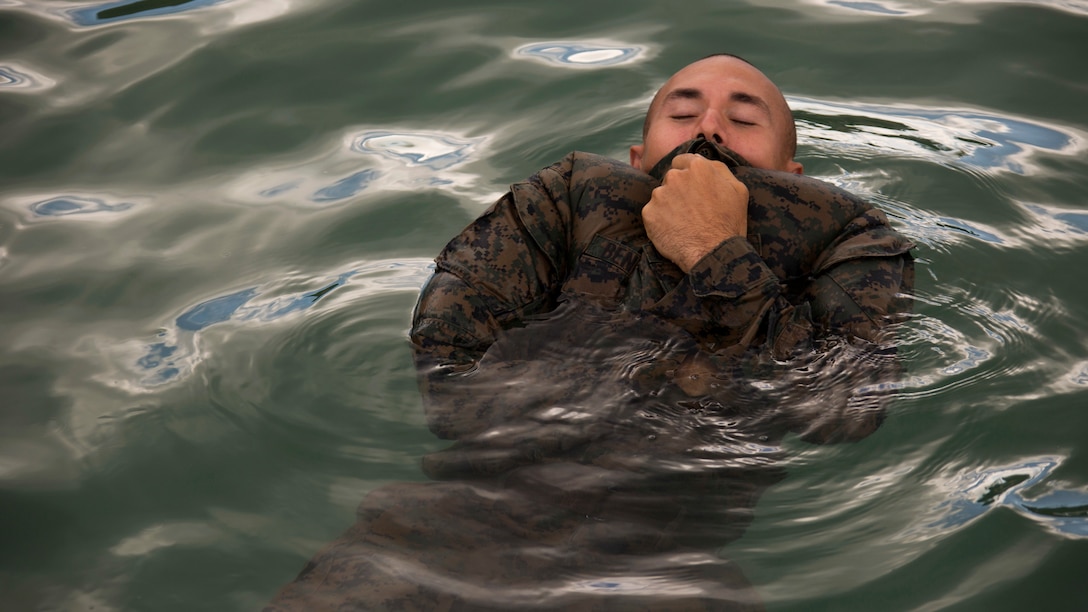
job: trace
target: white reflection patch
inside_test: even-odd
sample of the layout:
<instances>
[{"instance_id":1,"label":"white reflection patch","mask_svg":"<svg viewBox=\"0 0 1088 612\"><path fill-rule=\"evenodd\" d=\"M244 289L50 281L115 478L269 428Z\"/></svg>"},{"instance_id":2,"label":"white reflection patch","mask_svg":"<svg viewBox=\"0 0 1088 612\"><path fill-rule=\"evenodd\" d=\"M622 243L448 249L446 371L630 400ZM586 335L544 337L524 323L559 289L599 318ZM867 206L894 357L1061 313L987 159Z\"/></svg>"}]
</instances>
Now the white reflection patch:
<instances>
[{"instance_id":1,"label":"white reflection patch","mask_svg":"<svg viewBox=\"0 0 1088 612\"><path fill-rule=\"evenodd\" d=\"M36 216L51 217L117 212L126 210L133 205L125 202L113 204L97 198L89 198L74 196L62 196L31 204L30 209Z\"/></svg>"},{"instance_id":2,"label":"white reflection patch","mask_svg":"<svg viewBox=\"0 0 1088 612\"><path fill-rule=\"evenodd\" d=\"M1058 247L1071 248L1082 246L1088 239L1088 211L1066 209L1034 203L1020 203L1021 207L1033 222L1024 227L1017 227L1016 230L1025 235L1028 240L1051 250L1057 250Z\"/></svg>"},{"instance_id":3,"label":"white reflection patch","mask_svg":"<svg viewBox=\"0 0 1088 612\"><path fill-rule=\"evenodd\" d=\"M15 6L47 18L63 21L83 28L98 28L131 21L161 21L179 16L184 18L171 20L198 27L203 33L212 33L278 18L291 11L313 10L324 3L319 0L302 1L296 0L180 0L168 1L136 0L115 0L104 2L84 3L74 8L55 7L50 3L39 0L0 0L0 6ZM177 55L169 44L161 44L157 48L143 47L143 51L153 53L158 51L171 56Z\"/></svg>"},{"instance_id":4,"label":"white reflection patch","mask_svg":"<svg viewBox=\"0 0 1088 612\"><path fill-rule=\"evenodd\" d=\"M912 12L899 7L895 3L867 1L827 0L826 4L830 6L839 7L850 10L882 16L904 16L911 15Z\"/></svg>"},{"instance_id":5,"label":"white reflection patch","mask_svg":"<svg viewBox=\"0 0 1088 612\"><path fill-rule=\"evenodd\" d=\"M803 12L807 18L842 16L853 16L873 18L898 18L923 16L927 20L935 20L959 23L976 21L974 14L993 5L1007 4L1034 5L1088 17L1088 2L1080 0L914 0L908 3L885 0L795 0L749 0L749 4L761 7L773 6ZM812 8L823 9L824 15L817 14Z\"/></svg>"},{"instance_id":6,"label":"white reflection patch","mask_svg":"<svg viewBox=\"0 0 1088 612\"><path fill-rule=\"evenodd\" d=\"M434 132L407 132L371 131L360 135L352 142L351 149L361 153L374 153L412 165L424 166L434 170L441 170L463 163L469 159L476 146L482 139L465 139L446 134Z\"/></svg>"},{"instance_id":7,"label":"white reflection patch","mask_svg":"<svg viewBox=\"0 0 1088 612\"><path fill-rule=\"evenodd\" d=\"M1056 534L1077 538L1088 537L1088 491L1046 487L1048 477L1061 462L1060 457L1047 456L1031 458L1012 465L960 472L934 481L933 486L947 491L952 495L937 509L940 517L923 528L928 531L944 532L965 526L995 508L1004 507L1040 524ZM1025 492L1035 487L1049 490L1035 497L1028 497Z\"/></svg>"},{"instance_id":8,"label":"white reflection patch","mask_svg":"<svg viewBox=\"0 0 1088 612\"><path fill-rule=\"evenodd\" d=\"M321 157L278 168L260 168L239 179L232 190L239 199L262 202L274 199L295 203L303 201L324 205L347 202L362 194L386 191L417 191L423 189L440 189L460 194L472 191L478 179L477 174L459 171L457 167L480 158L479 151L488 137L468 137L446 132L419 130L371 129L345 134L339 147ZM491 200L496 196L490 193L478 199Z\"/></svg>"},{"instance_id":9,"label":"white reflection patch","mask_svg":"<svg viewBox=\"0 0 1088 612\"><path fill-rule=\"evenodd\" d=\"M112 218L135 207L135 199L120 200L110 196L64 194L62 195L36 195L11 198L7 203L13 208L28 222L44 221L60 218L86 220L102 220Z\"/></svg>"},{"instance_id":10,"label":"white reflection patch","mask_svg":"<svg viewBox=\"0 0 1088 612\"><path fill-rule=\"evenodd\" d=\"M130 556L143 557L158 549L178 546L201 547L212 545L223 540L224 534L219 530L203 522L189 521L158 524L146 528L138 534L124 539L111 548L110 552L117 556Z\"/></svg>"},{"instance_id":11,"label":"white reflection patch","mask_svg":"<svg viewBox=\"0 0 1088 612\"><path fill-rule=\"evenodd\" d=\"M945 109L897 104L854 103L790 97L788 101L797 119L799 137L802 143L831 152L836 156L859 157L890 154L924 159L945 165L969 166L988 171L1004 171L1027 174L1037 169L1030 159L1040 152L1073 156L1084 150L1086 137L1073 129L971 109Z\"/></svg>"},{"instance_id":12,"label":"white reflection patch","mask_svg":"<svg viewBox=\"0 0 1088 612\"><path fill-rule=\"evenodd\" d=\"M608 41L550 41L523 45L515 49L512 54L515 59L528 59L551 65L574 68L594 68L615 66L637 62L646 56L646 47Z\"/></svg>"},{"instance_id":13,"label":"white reflection patch","mask_svg":"<svg viewBox=\"0 0 1088 612\"><path fill-rule=\"evenodd\" d=\"M1088 3L1083 0L957 0L957 4L980 4L984 5L995 4L1009 4L1034 5L1072 13L1084 16L1088 16Z\"/></svg>"},{"instance_id":14,"label":"white reflection patch","mask_svg":"<svg viewBox=\"0 0 1088 612\"><path fill-rule=\"evenodd\" d=\"M55 81L44 76L20 64L12 63L0 63L0 91L29 92L47 89L55 85Z\"/></svg>"},{"instance_id":15,"label":"white reflection patch","mask_svg":"<svg viewBox=\"0 0 1088 612\"><path fill-rule=\"evenodd\" d=\"M1071 383L1079 386L1088 387L1088 362L1083 362L1076 365L1068 377Z\"/></svg>"},{"instance_id":16,"label":"white reflection patch","mask_svg":"<svg viewBox=\"0 0 1088 612\"><path fill-rule=\"evenodd\" d=\"M188 11L225 2L227 0L177 0L170 2L149 2L145 0L121 0L86 6L80 8L68 10L66 14L75 24L82 26L94 26L113 22L162 16Z\"/></svg>"}]
</instances>

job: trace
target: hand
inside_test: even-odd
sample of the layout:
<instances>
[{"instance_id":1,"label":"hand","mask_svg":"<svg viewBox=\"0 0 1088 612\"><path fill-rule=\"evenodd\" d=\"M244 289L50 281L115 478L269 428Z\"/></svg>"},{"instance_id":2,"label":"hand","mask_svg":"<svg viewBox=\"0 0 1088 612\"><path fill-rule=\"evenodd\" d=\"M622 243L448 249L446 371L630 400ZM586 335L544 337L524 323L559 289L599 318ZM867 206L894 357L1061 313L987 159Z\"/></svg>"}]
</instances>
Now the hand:
<instances>
[{"instance_id":1,"label":"hand","mask_svg":"<svg viewBox=\"0 0 1088 612\"><path fill-rule=\"evenodd\" d=\"M707 159L695 154L683 154L675 157L661 185L653 190L651 200L643 207L642 216L648 237L661 254L673 262L686 273L701 259L725 240L734 236L746 236L748 191L745 185L736 178L725 164Z\"/></svg>"}]
</instances>

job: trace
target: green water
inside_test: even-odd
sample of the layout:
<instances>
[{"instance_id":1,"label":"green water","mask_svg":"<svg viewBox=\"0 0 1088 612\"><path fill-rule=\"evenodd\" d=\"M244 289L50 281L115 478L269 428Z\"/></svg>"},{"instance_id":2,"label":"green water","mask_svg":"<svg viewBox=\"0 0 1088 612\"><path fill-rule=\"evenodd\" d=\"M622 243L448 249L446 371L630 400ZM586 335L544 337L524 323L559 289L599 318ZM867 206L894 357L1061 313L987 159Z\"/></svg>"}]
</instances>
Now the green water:
<instances>
[{"instance_id":1,"label":"green water","mask_svg":"<svg viewBox=\"0 0 1088 612\"><path fill-rule=\"evenodd\" d=\"M975 1L555 2L385 3L271 0L81 2L0 0L0 608L7 610L239 610L260 608L321 547L349 526L365 493L388 482L423 481L418 457L443 446L425 428L406 338L412 306L437 250L508 186L576 148L625 159L653 90L679 66L714 51L741 53L777 80L795 109L805 173L847 188L878 203L918 245L917 313L901 350L911 369L882 429L858 444L820 447L789 440L788 478L763 495L748 533L722 552L741 565L770 610L1088 610L1088 363L1087 208L1088 174L1088 3Z\"/></svg>"}]
</instances>

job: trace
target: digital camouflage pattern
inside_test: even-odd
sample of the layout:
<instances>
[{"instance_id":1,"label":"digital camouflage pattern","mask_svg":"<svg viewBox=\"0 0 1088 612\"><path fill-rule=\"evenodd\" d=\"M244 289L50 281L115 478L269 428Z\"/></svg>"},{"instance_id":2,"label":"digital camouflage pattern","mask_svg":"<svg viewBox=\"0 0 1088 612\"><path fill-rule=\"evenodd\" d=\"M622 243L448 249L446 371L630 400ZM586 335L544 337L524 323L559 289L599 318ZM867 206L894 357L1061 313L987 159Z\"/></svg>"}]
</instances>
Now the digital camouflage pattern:
<instances>
[{"instance_id":1,"label":"digital camouflage pattern","mask_svg":"<svg viewBox=\"0 0 1088 612\"><path fill-rule=\"evenodd\" d=\"M576 152L519 184L448 244L436 260L436 271L419 298L411 335L429 423L438 436L455 439L487 428L495 421L476 397L460 404L457 374L475 366L502 330L522 324L527 318L554 310L559 302L576 297L623 311L650 314L682 327L709 353L719 358L735 357L754 349L764 357L781 361L812 349L814 341L836 337L894 347L884 328L910 311L913 276L912 243L891 228L884 214L856 196L817 180L788 173L752 168L735 153L699 138L676 148L648 174L614 160ZM685 274L657 252L642 229L641 210L677 154L695 153L726 163L749 189L748 237L728 239ZM858 437L831 424L836 431L809 431L810 438ZM758 359L748 359L738 374L746 375ZM857 433L864 435L874 428L870 422Z\"/></svg>"},{"instance_id":2,"label":"digital camouflage pattern","mask_svg":"<svg viewBox=\"0 0 1088 612\"><path fill-rule=\"evenodd\" d=\"M519 184L446 246L418 303L411 333L430 427L456 443L423 459L423 470L435 482L388 485L366 496L354 527L312 558L297 579L281 591L268 610L762 610L759 598L736 565L720 557L716 550L744 533L761 493L784 476L779 443L790 430L820 442L858 439L877 428L897 368L892 324L909 312L913 273L909 242L890 228L884 215L856 197L813 179L751 168L734 153L698 139L675 150L648 175L613 160L577 152ZM686 275L658 254L641 227L640 211L672 159L681 152L697 152L728 164L749 189L749 236L725 241Z\"/></svg>"}]
</instances>

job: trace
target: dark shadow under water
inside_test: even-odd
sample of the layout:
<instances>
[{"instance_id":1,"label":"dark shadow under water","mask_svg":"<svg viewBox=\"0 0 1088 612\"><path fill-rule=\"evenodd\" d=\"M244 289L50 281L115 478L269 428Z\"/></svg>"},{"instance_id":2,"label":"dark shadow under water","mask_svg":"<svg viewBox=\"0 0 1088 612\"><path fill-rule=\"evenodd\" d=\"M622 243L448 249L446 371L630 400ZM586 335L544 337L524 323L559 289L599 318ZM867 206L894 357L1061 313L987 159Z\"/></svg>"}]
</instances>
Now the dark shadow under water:
<instances>
[{"instance_id":1,"label":"dark shadow under water","mask_svg":"<svg viewBox=\"0 0 1088 612\"><path fill-rule=\"evenodd\" d=\"M740 379L735 356L729 362L701 351L683 330L650 316L602 312L590 306L569 303L550 315L502 335L472 372L460 375L452 391L480 406L481 425L448 448L424 457L423 469L434 482L390 484L370 493L360 505L356 524L307 563L299 577L280 592L268 610L366 609L380 610L761 610L760 599L737 565L720 556L720 548L744 534L761 493L785 476L779 443L789 430L803 431L813 409L832 401L850 403L853 418L879 421L880 407L845 372L865 370L860 352L847 343L791 364L768 364L765 377L749 366L746 371L758 379Z\"/></svg>"}]
</instances>

